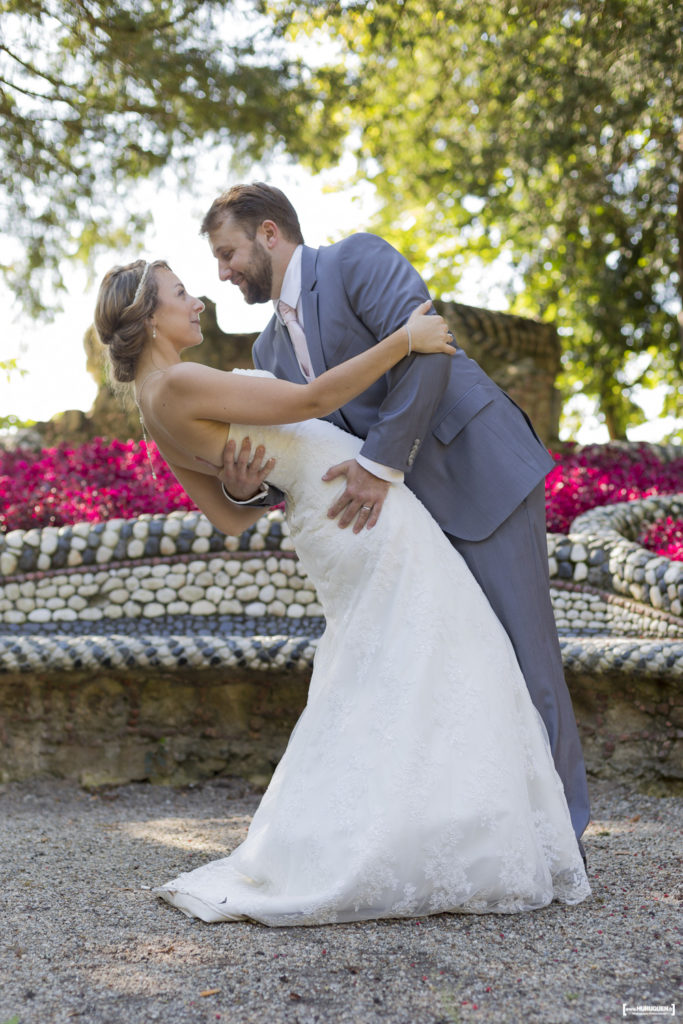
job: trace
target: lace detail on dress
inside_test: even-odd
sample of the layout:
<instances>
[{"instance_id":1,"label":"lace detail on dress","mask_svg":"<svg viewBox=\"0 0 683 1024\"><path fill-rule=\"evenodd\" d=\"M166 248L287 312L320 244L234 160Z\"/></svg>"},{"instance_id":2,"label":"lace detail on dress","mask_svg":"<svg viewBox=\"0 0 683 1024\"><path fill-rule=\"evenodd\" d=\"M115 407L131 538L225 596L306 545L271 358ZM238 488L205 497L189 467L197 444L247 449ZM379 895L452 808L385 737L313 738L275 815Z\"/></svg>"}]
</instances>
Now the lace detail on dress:
<instances>
[{"instance_id":1,"label":"lace detail on dress","mask_svg":"<svg viewBox=\"0 0 683 1024\"><path fill-rule=\"evenodd\" d=\"M248 918L278 926L410 916L450 911L511 913L542 907L554 899L578 904L590 891L543 725L528 695L509 640L468 569L417 499L402 485L391 488L376 528L357 535L328 519L325 511L344 484L320 481L325 469L358 453L361 442L325 421L313 421L282 427L231 427L238 445L246 433L277 459L271 482L288 493L287 515L299 558L316 587L328 624L317 650L308 701L243 843L230 856L187 873L155 891L185 912L208 921Z\"/></svg>"}]
</instances>

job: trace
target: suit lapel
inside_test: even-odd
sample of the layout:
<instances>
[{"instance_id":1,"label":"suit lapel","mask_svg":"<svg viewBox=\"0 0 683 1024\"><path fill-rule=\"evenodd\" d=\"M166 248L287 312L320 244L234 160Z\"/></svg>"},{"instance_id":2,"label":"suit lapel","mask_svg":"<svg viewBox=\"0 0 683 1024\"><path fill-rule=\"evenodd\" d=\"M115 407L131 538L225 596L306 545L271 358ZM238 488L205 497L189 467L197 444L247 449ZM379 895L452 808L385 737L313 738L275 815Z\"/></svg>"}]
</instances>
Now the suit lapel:
<instances>
[{"instance_id":1,"label":"suit lapel","mask_svg":"<svg viewBox=\"0 0 683 1024\"><path fill-rule=\"evenodd\" d=\"M324 372L327 368L322 345L319 318L317 282L317 263L318 251L304 246L302 253L301 280L301 294L303 321L307 345L313 370L316 376Z\"/></svg>"}]
</instances>

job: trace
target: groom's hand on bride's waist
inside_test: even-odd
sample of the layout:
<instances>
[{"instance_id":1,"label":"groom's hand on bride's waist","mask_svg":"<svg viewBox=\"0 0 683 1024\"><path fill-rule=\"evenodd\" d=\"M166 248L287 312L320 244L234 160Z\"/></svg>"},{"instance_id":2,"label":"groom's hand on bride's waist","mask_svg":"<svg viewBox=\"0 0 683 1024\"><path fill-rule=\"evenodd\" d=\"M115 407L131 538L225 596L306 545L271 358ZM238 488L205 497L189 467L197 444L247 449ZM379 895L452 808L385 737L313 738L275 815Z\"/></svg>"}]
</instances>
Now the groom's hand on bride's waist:
<instances>
[{"instance_id":1,"label":"groom's hand on bride's waist","mask_svg":"<svg viewBox=\"0 0 683 1024\"><path fill-rule=\"evenodd\" d=\"M345 528L354 522L353 532L358 533L365 528L371 529L377 522L385 499L391 484L367 471L355 459L343 462L330 468L323 476L323 481L330 481L342 476L346 476L346 489L328 509L328 517L334 519L339 516L338 527Z\"/></svg>"}]
</instances>

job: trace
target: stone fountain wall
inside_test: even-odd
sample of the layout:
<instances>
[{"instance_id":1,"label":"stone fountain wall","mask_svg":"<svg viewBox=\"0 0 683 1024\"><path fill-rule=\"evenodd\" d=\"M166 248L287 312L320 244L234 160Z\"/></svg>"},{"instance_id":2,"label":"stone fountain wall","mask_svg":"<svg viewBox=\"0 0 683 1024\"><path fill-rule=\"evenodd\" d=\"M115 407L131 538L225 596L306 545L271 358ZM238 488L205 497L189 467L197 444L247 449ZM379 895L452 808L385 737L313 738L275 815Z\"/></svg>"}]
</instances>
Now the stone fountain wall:
<instances>
[{"instance_id":1,"label":"stone fountain wall","mask_svg":"<svg viewBox=\"0 0 683 1024\"><path fill-rule=\"evenodd\" d=\"M0 539L0 780L54 773L94 785L146 778L177 783L214 773L235 773L265 783L303 706L316 645L324 625L315 590L296 559L282 513L275 510L239 538L222 536L200 513L192 512L41 530L13 531ZM576 520L569 535L547 536L552 595L568 680L584 741L589 770L602 777L629 773L653 789L683 786L683 704L679 687L683 676L683 566L643 550L633 539L643 521L683 512L683 496L654 498L592 511Z\"/></svg>"}]
</instances>

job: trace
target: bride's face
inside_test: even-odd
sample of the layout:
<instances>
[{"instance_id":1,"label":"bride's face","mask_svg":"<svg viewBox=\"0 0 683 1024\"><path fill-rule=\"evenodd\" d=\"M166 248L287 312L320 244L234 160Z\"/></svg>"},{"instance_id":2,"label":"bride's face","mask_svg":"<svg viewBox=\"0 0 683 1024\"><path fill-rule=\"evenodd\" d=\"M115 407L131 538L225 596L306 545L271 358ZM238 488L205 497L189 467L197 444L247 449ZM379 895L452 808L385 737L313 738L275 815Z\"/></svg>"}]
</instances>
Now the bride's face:
<instances>
[{"instance_id":1,"label":"bride's face","mask_svg":"<svg viewBox=\"0 0 683 1024\"><path fill-rule=\"evenodd\" d=\"M178 351L200 344L202 340L202 334L199 317L205 307L202 301L187 292L179 278L171 271L164 268L160 268L155 271L157 287L157 303L152 319L157 331L157 335L172 342Z\"/></svg>"}]
</instances>

